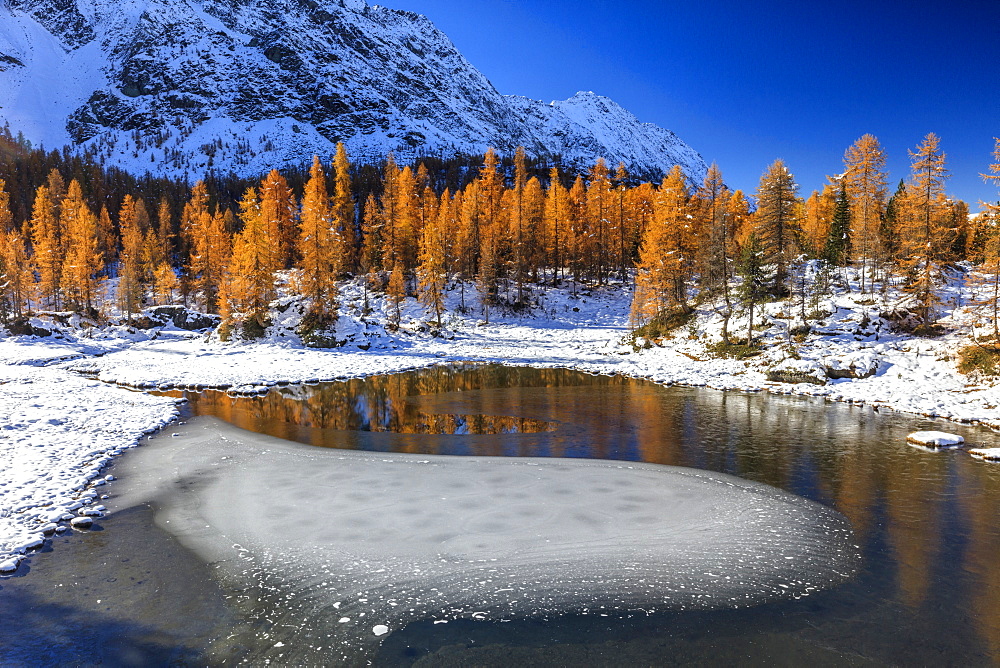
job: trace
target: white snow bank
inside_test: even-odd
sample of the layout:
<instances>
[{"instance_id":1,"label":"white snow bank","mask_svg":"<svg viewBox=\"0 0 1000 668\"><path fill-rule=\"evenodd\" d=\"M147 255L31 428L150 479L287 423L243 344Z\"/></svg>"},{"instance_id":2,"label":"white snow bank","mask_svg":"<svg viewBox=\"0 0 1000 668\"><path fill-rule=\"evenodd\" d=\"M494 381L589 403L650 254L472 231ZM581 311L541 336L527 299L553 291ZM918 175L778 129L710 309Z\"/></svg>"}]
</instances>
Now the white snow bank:
<instances>
[{"instance_id":1,"label":"white snow bank","mask_svg":"<svg viewBox=\"0 0 1000 668\"><path fill-rule=\"evenodd\" d=\"M108 481L101 471L124 450L135 445L140 437L167 423L176 413L173 400L117 389L70 373L54 365L83 355L70 346L48 343L21 345L9 339L0 341L0 555L1 573L16 565L20 555L43 546L45 539L81 513L100 517L101 511L89 507L99 502L99 491Z\"/></svg>"},{"instance_id":2,"label":"white snow bank","mask_svg":"<svg viewBox=\"0 0 1000 668\"><path fill-rule=\"evenodd\" d=\"M912 444L929 447L942 448L952 448L961 446L965 443L965 439L961 436L938 431L922 431L912 433L907 436L907 442Z\"/></svg>"}]
</instances>

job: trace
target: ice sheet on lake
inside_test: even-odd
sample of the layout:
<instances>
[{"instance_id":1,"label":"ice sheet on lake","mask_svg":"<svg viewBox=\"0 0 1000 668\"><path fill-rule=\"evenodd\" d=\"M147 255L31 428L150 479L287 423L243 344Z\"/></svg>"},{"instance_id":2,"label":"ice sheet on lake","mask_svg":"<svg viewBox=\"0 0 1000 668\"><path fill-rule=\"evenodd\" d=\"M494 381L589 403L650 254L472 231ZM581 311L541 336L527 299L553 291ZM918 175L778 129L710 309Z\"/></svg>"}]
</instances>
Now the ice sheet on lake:
<instances>
[{"instance_id":1,"label":"ice sheet on lake","mask_svg":"<svg viewBox=\"0 0 1000 668\"><path fill-rule=\"evenodd\" d=\"M249 659L306 662L330 660L329 648L337 647L338 662L354 662L389 632L417 619L490 619L574 613L594 614L659 609L738 607L780 598L803 596L843 581L856 569L858 556L848 522L836 511L776 489L725 475L665 466L605 461L442 457L328 450L299 445L243 431L211 418L198 418L179 428L180 437L159 439L130 459L132 500L154 499L160 523L209 562L220 563L222 576L246 593L244 614L266 618L271 632L264 653Z\"/></svg>"}]
</instances>

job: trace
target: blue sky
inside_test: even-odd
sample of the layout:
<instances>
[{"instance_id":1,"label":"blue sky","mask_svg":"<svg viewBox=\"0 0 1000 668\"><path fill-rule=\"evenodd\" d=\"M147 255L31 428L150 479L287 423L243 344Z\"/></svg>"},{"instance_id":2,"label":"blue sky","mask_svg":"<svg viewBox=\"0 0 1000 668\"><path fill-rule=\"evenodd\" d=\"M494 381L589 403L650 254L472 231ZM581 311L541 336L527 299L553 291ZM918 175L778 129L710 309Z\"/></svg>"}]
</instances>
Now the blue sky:
<instances>
[{"instance_id":1,"label":"blue sky","mask_svg":"<svg viewBox=\"0 0 1000 668\"><path fill-rule=\"evenodd\" d=\"M1000 200L997 188L984 184L978 173L987 171L995 136L1000 136L1000 0L907 1L841 0L836 3L721 0L643 2L636 0L462 0L391 0L385 4L427 15L502 92L545 100L564 99L583 89L613 98L641 119L673 130L709 161L717 161L729 185L753 191L763 170L776 158L784 158L806 194L823 186L826 176L841 171L844 150L865 132L876 135L888 153L892 185L909 173L908 149L915 148L929 131L939 134L952 172L948 192L969 202L975 212L981 199Z\"/></svg>"}]
</instances>

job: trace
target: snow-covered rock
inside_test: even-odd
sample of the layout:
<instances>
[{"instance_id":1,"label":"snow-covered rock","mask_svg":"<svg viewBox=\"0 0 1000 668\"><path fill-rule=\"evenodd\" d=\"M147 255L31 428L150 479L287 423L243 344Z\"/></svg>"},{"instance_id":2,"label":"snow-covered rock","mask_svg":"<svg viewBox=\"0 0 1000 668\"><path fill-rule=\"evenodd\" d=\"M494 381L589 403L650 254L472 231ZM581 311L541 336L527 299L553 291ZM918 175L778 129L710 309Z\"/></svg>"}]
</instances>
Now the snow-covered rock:
<instances>
[{"instance_id":1,"label":"snow-covered rock","mask_svg":"<svg viewBox=\"0 0 1000 668\"><path fill-rule=\"evenodd\" d=\"M959 447L965 443L965 439L961 436L938 431L923 431L911 433L907 437L907 442L913 444L926 447L943 448L952 448Z\"/></svg>"},{"instance_id":2,"label":"snow-covered rock","mask_svg":"<svg viewBox=\"0 0 1000 668\"><path fill-rule=\"evenodd\" d=\"M380 160L391 150L404 160L428 155L481 154L490 146L509 154L520 144L539 159L560 156L563 166L585 168L602 156L614 167L620 160L636 175L653 176L679 163L690 177L700 180L707 168L701 156L670 131L640 121L612 100L586 91L564 101L548 103L500 93L425 16L368 4L360 0L261 0L138 0L126 3L103 0L10 0L0 4L0 115L31 141L53 147L68 144L95 151L106 163L140 173L152 170L182 177L200 175L208 169L254 176L274 167L305 162L312 155L330 156L339 140L358 161Z\"/></svg>"},{"instance_id":3,"label":"snow-covered rock","mask_svg":"<svg viewBox=\"0 0 1000 668\"><path fill-rule=\"evenodd\" d=\"M987 461L1000 462L1000 448L978 448L969 450L969 453L974 457Z\"/></svg>"},{"instance_id":4,"label":"snow-covered rock","mask_svg":"<svg viewBox=\"0 0 1000 668\"><path fill-rule=\"evenodd\" d=\"M831 357L824 360L825 372L826 376L831 379L861 379L868 378L876 374L879 368L879 361L877 356L869 351L851 354L841 357Z\"/></svg>"},{"instance_id":5,"label":"snow-covered rock","mask_svg":"<svg viewBox=\"0 0 1000 668\"><path fill-rule=\"evenodd\" d=\"M826 370L823 365L814 360L789 358L770 368L766 374L769 381L795 384L800 383L807 383L817 385L826 385Z\"/></svg>"}]
</instances>

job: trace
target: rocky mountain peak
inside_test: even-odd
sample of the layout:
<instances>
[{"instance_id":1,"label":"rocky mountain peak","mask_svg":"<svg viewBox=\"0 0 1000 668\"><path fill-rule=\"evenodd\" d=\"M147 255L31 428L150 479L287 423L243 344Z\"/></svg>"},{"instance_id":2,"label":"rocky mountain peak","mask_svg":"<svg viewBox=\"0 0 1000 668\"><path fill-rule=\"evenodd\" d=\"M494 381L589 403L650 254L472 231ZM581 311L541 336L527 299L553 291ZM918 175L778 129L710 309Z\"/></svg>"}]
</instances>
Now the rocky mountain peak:
<instances>
[{"instance_id":1,"label":"rocky mountain peak","mask_svg":"<svg viewBox=\"0 0 1000 668\"><path fill-rule=\"evenodd\" d=\"M368 4L363 0L290 0L286 2L235 0L8 0L0 6L0 115L17 131L50 147L66 144L95 151L103 161L137 172L152 170L193 177L211 169L254 175L275 166L306 161L313 153L328 156L340 140L357 160L378 160L392 149L403 160L424 155L484 152L490 145L506 153L523 144L534 156L561 161L566 167L584 168L600 156L612 163L623 162L636 174L653 175L680 163L694 179L705 173L704 160L671 132L643 123L611 100L593 93L579 93L568 100L549 104L500 93L425 16Z\"/></svg>"}]
</instances>

